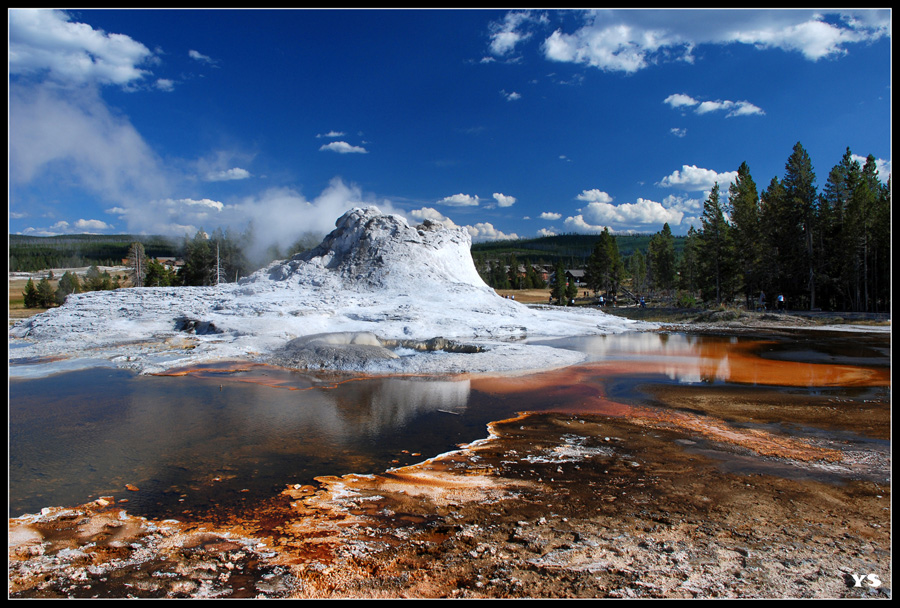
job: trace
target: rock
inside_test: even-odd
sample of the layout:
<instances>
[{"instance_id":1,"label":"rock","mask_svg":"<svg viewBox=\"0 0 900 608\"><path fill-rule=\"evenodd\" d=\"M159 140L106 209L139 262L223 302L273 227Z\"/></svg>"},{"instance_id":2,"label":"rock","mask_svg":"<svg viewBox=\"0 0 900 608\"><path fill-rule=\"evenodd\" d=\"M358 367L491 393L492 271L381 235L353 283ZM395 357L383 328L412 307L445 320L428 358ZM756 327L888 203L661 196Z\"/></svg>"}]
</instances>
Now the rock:
<instances>
[{"instance_id":1,"label":"rock","mask_svg":"<svg viewBox=\"0 0 900 608\"><path fill-rule=\"evenodd\" d=\"M373 361L399 358L396 354L383 346L375 335L367 332L336 332L301 337L292 340L272 355L270 362L285 367L300 369L324 369L347 370L363 369Z\"/></svg>"}]
</instances>

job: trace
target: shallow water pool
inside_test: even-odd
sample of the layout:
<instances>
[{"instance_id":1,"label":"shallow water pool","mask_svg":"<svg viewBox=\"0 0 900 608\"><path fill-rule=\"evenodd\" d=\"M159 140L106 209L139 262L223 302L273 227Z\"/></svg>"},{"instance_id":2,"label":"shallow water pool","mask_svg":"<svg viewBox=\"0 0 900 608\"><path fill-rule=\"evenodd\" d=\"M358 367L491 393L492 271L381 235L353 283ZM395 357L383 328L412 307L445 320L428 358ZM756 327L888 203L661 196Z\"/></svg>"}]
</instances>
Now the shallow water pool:
<instances>
[{"instance_id":1,"label":"shallow water pool","mask_svg":"<svg viewBox=\"0 0 900 608\"><path fill-rule=\"evenodd\" d=\"M420 461L486 436L486 425L526 409L617 416L623 404L647 403L646 383L785 386L804 391L840 391L853 386L889 385L889 339L848 339L819 335L781 340L676 334L630 333L541 343L585 352L590 360L574 374L559 373L498 377L369 377L293 372L259 365L210 367L168 376L140 376L107 367L70 371L33 379L13 379L9 385L9 515L13 517L49 506L78 505L105 495L114 497L135 514L150 517L201 517L210 510L236 508L277 494L288 484L311 483L316 476L375 472Z\"/></svg>"}]
</instances>

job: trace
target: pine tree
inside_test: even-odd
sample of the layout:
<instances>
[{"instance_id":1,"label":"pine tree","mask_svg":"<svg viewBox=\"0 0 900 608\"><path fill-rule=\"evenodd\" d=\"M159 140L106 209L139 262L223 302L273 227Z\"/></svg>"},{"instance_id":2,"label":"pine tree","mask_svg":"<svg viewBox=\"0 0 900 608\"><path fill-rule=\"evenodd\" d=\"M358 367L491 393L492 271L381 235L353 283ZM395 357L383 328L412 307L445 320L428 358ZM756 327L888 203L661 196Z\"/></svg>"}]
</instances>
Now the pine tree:
<instances>
[{"instance_id":1,"label":"pine tree","mask_svg":"<svg viewBox=\"0 0 900 608\"><path fill-rule=\"evenodd\" d=\"M815 282L814 245L815 241L814 232L818 202L815 183L816 177L809 156L799 141L795 146L785 166L785 176L782 181L790 216L794 223L795 237L800 243L798 249L799 256L796 260L797 269L795 273L798 277L803 276L810 309L816 307L815 299L816 293Z\"/></svg>"},{"instance_id":2,"label":"pine tree","mask_svg":"<svg viewBox=\"0 0 900 608\"><path fill-rule=\"evenodd\" d=\"M55 294L55 300L57 304L62 305L64 304L69 294L80 292L80 284L76 274L66 271L59 280Z\"/></svg>"},{"instance_id":3,"label":"pine tree","mask_svg":"<svg viewBox=\"0 0 900 608\"><path fill-rule=\"evenodd\" d=\"M665 223L662 230L657 233L651 238L648 248L648 255L651 281L654 287L663 291L669 291L675 286L676 275L674 245L674 238L668 223Z\"/></svg>"},{"instance_id":4,"label":"pine tree","mask_svg":"<svg viewBox=\"0 0 900 608\"><path fill-rule=\"evenodd\" d=\"M875 299L878 271L876 227L876 218L882 215L879 211L879 202L883 200L881 194L882 187L879 180L876 162L873 156L869 154L862 169L862 181L860 185L864 192L863 214L860 219L862 226L862 236L860 244L862 261L864 272L864 311L871 311L875 309Z\"/></svg>"},{"instance_id":5,"label":"pine tree","mask_svg":"<svg viewBox=\"0 0 900 608\"><path fill-rule=\"evenodd\" d=\"M845 222L854 185L859 179L860 167L852 157L851 150L847 148L840 163L831 169L820 196L818 229L817 238L819 243L817 260L818 284L822 296L821 300L830 308L849 308L852 297L852 291L850 287L854 282L856 256L849 253L855 250Z\"/></svg>"},{"instance_id":6,"label":"pine tree","mask_svg":"<svg viewBox=\"0 0 900 608\"><path fill-rule=\"evenodd\" d=\"M699 287L700 259L700 236L697 230L692 225L688 231L686 238L684 249L678 264L679 274L679 287L694 297Z\"/></svg>"},{"instance_id":7,"label":"pine tree","mask_svg":"<svg viewBox=\"0 0 900 608\"><path fill-rule=\"evenodd\" d=\"M47 277L43 277L39 282L37 286L37 302L39 308L50 308L56 304L55 291Z\"/></svg>"},{"instance_id":8,"label":"pine tree","mask_svg":"<svg viewBox=\"0 0 900 608\"><path fill-rule=\"evenodd\" d=\"M750 174L749 168L745 161L739 168L736 180L730 185L727 208L731 221L734 248L737 267L741 275L743 290L747 307L749 308L753 294L758 293L761 285L760 266L762 254L759 209L759 197L756 185Z\"/></svg>"},{"instance_id":9,"label":"pine tree","mask_svg":"<svg viewBox=\"0 0 900 608\"><path fill-rule=\"evenodd\" d=\"M890 177L887 182L880 186L873 213L873 277L874 311L890 311L891 290L892 286L891 271L891 204Z\"/></svg>"},{"instance_id":10,"label":"pine tree","mask_svg":"<svg viewBox=\"0 0 900 608\"><path fill-rule=\"evenodd\" d=\"M215 262L215 254L210 245L208 236L201 228L192 239L185 239L185 263L181 271L181 279L184 285L195 286L210 286L214 280Z\"/></svg>"},{"instance_id":11,"label":"pine tree","mask_svg":"<svg viewBox=\"0 0 900 608\"><path fill-rule=\"evenodd\" d=\"M510 254L507 259L507 278L511 289L521 289L521 283L518 270L519 266L516 256L514 254Z\"/></svg>"},{"instance_id":12,"label":"pine tree","mask_svg":"<svg viewBox=\"0 0 900 608\"><path fill-rule=\"evenodd\" d=\"M158 287L173 286L178 284L175 272L167 268L161 263L156 260L149 260L147 267L147 272L144 285L152 287Z\"/></svg>"},{"instance_id":13,"label":"pine tree","mask_svg":"<svg viewBox=\"0 0 900 608\"><path fill-rule=\"evenodd\" d=\"M610 236L609 229L605 226L592 251L587 263L585 277L588 288L595 293L601 292L609 292L611 283L611 275L613 271L613 253L612 246L614 239Z\"/></svg>"},{"instance_id":14,"label":"pine tree","mask_svg":"<svg viewBox=\"0 0 900 608\"><path fill-rule=\"evenodd\" d=\"M565 293L566 304L573 303L578 294L578 287L574 279L567 282Z\"/></svg>"},{"instance_id":15,"label":"pine tree","mask_svg":"<svg viewBox=\"0 0 900 608\"><path fill-rule=\"evenodd\" d=\"M559 305L566 305L567 282L564 268L561 260L559 260L556 265L554 274L551 278L550 283L551 296L555 299Z\"/></svg>"},{"instance_id":16,"label":"pine tree","mask_svg":"<svg viewBox=\"0 0 900 608\"><path fill-rule=\"evenodd\" d=\"M725 219L722 205L719 196L719 186L716 182L703 206L702 221L702 231L700 239L701 261L704 278L707 282L704 299L710 299L713 294L717 305L730 296L730 291L734 283L728 279L731 268L732 250L730 234L730 227Z\"/></svg>"},{"instance_id":17,"label":"pine tree","mask_svg":"<svg viewBox=\"0 0 900 608\"><path fill-rule=\"evenodd\" d=\"M632 281L631 287L635 293L641 293L645 291L647 278L647 267L645 258L640 250L635 250L628 260L628 268Z\"/></svg>"},{"instance_id":18,"label":"pine tree","mask_svg":"<svg viewBox=\"0 0 900 608\"><path fill-rule=\"evenodd\" d=\"M773 177L760 199L760 225L763 242L763 249L760 269L762 276L761 290L783 294L792 302L799 295L790 276L790 269L785 261L791 257L793 241L788 236L789 223L785 218L784 190L779 180Z\"/></svg>"},{"instance_id":19,"label":"pine tree","mask_svg":"<svg viewBox=\"0 0 900 608\"><path fill-rule=\"evenodd\" d=\"M33 281L30 277L26 284L25 291L23 292L24 304L25 308L35 308L39 307L39 300L37 290Z\"/></svg>"},{"instance_id":20,"label":"pine tree","mask_svg":"<svg viewBox=\"0 0 900 608\"><path fill-rule=\"evenodd\" d=\"M118 280L113 280L108 271L104 271L101 273L96 265L92 265L85 274L85 279L83 283L83 287L85 291L90 291L111 290L118 287Z\"/></svg>"}]
</instances>

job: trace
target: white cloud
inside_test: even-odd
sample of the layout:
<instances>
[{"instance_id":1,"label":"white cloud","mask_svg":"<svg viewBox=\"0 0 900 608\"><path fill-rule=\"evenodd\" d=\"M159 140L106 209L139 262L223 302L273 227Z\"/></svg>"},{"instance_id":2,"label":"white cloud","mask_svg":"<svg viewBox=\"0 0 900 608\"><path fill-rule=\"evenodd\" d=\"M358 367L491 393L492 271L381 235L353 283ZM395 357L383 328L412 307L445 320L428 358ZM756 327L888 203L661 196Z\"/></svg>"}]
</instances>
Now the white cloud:
<instances>
[{"instance_id":1,"label":"white cloud","mask_svg":"<svg viewBox=\"0 0 900 608\"><path fill-rule=\"evenodd\" d=\"M489 24L490 40L489 51L496 56L505 56L511 54L518 44L532 37L532 32L527 29L529 25L541 20L540 16L536 18L530 11L513 11L506 14L502 21Z\"/></svg>"},{"instance_id":2,"label":"white cloud","mask_svg":"<svg viewBox=\"0 0 900 608\"><path fill-rule=\"evenodd\" d=\"M183 205L189 207L207 208L217 211L222 211L224 204L220 202L209 199L197 199L186 198L182 199L166 199L163 203L172 206L176 206Z\"/></svg>"},{"instance_id":3,"label":"white cloud","mask_svg":"<svg viewBox=\"0 0 900 608\"><path fill-rule=\"evenodd\" d=\"M658 50L665 41L659 32L638 32L626 25L614 25L607 27L584 27L572 34L564 34L561 30L557 30L544 41L544 52L547 59L560 62L582 63L606 71L636 72L648 66L648 55Z\"/></svg>"},{"instance_id":4,"label":"white cloud","mask_svg":"<svg viewBox=\"0 0 900 608\"><path fill-rule=\"evenodd\" d=\"M859 22L829 23L819 16L813 16L807 20L800 22L784 22L774 25L745 28L730 34L729 41L740 42L763 48L777 48L782 50L799 52L806 58L813 61L830 56L845 54L847 44L872 40L886 34L889 29L889 24L877 25L872 28L868 28Z\"/></svg>"},{"instance_id":5,"label":"white cloud","mask_svg":"<svg viewBox=\"0 0 900 608\"><path fill-rule=\"evenodd\" d=\"M343 132L334 131L332 130L327 133L321 134L316 135L317 138L333 138L342 137L347 134Z\"/></svg>"},{"instance_id":6,"label":"white cloud","mask_svg":"<svg viewBox=\"0 0 900 608\"><path fill-rule=\"evenodd\" d=\"M593 189L589 190L585 190L580 194L576 196L577 200L592 202L610 203L614 199L609 194L598 189Z\"/></svg>"},{"instance_id":7,"label":"white cloud","mask_svg":"<svg viewBox=\"0 0 900 608\"><path fill-rule=\"evenodd\" d=\"M673 135L677 137L682 138L686 136L687 130L683 128L671 128L670 131Z\"/></svg>"},{"instance_id":8,"label":"white cloud","mask_svg":"<svg viewBox=\"0 0 900 608\"><path fill-rule=\"evenodd\" d=\"M547 236L555 236L558 234L556 230L552 228L542 228L537 231L538 236L542 237Z\"/></svg>"},{"instance_id":9,"label":"white cloud","mask_svg":"<svg viewBox=\"0 0 900 608\"><path fill-rule=\"evenodd\" d=\"M729 184L737 178L737 171L718 173L713 170L701 168L694 165L683 165L682 170L676 170L671 174L663 178L657 185L664 187L674 187L686 191L699 191L710 190L717 182L722 190L727 190Z\"/></svg>"},{"instance_id":10,"label":"white cloud","mask_svg":"<svg viewBox=\"0 0 900 608\"><path fill-rule=\"evenodd\" d=\"M229 218L222 214L229 209L223 202L207 199L178 198L160 198L107 209L106 212L116 216L126 223L129 232L137 234L157 234L180 237L186 235L193 236L201 227L210 230L217 227L230 225Z\"/></svg>"},{"instance_id":11,"label":"white cloud","mask_svg":"<svg viewBox=\"0 0 900 608\"><path fill-rule=\"evenodd\" d=\"M539 215L540 219L552 221L559 220L562 216L561 214L554 212L544 212Z\"/></svg>"},{"instance_id":12,"label":"white cloud","mask_svg":"<svg viewBox=\"0 0 900 608\"><path fill-rule=\"evenodd\" d=\"M668 209L658 202L640 198L634 203L629 203L614 205L602 202L591 202L584 208L580 210L580 214L574 218L567 218L566 224L590 229L595 231L602 230L603 226L631 227L650 224L661 225L665 223L679 224L683 216L682 212L676 209Z\"/></svg>"},{"instance_id":13,"label":"white cloud","mask_svg":"<svg viewBox=\"0 0 900 608\"><path fill-rule=\"evenodd\" d=\"M242 180L251 177L251 175L247 170L237 167L225 170L215 171L208 172L204 177L204 181L223 181Z\"/></svg>"},{"instance_id":14,"label":"white cloud","mask_svg":"<svg viewBox=\"0 0 900 608\"><path fill-rule=\"evenodd\" d=\"M570 34L558 29L545 39L543 47L545 57L549 60L585 64L602 70L633 73L658 63L668 61L695 62L693 52L697 46L705 44L723 45L741 43L761 49L778 49L802 54L805 58L814 61L822 58L846 54L851 44L872 41L890 35L891 15L889 10L851 12L799 10L608 10L587 12L582 26Z\"/></svg>"},{"instance_id":15,"label":"white cloud","mask_svg":"<svg viewBox=\"0 0 900 608\"><path fill-rule=\"evenodd\" d=\"M719 100L715 101L705 101L697 105L696 114L705 114L713 112L726 111L726 117L748 115L763 115L764 113L760 108L746 101L735 102L727 100Z\"/></svg>"},{"instance_id":16,"label":"white cloud","mask_svg":"<svg viewBox=\"0 0 900 608\"><path fill-rule=\"evenodd\" d=\"M90 219L92 220L79 219L74 222L74 229L78 232L87 232L107 230L112 228L112 226L100 220Z\"/></svg>"},{"instance_id":17,"label":"white cloud","mask_svg":"<svg viewBox=\"0 0 900 608\"><path fill-rule=\"evenodd\" d=\"M437 202L441 204L452 206L478 206L480 200L478 196L460 193L446 197Z\"/></svg>"},{"instance_id":18,"label":"white cloud","mask_svg":"<svg viewBox=\"0 0 900 608\"><path fill-rule=\"evenodd\" d=\"M151 72L139 67L152 59L153 55L147 47L123 34L109 34L85 24L71 21L69 15L60 10L30 9L12 9L8 11L9 27L9 74L14 75L45 77L63 85L104 84L127 86L145 78Z\"/></svg>"},{"instance_id":19,"label":"white cloud","mask_svg":"<svg viewBox=\"0 0 900 608\"><path fill-rule=\"evenodd\" d=\"M761 108L747 101L732 101L728 100L702 101L702 102L684 94L673 94L666 98L663 102L674 108L695 107L695 113L701 115L721 111L726 112L726 117L753 115L764 115L765 113Z\"/></svg>"},{"instance_id":20,"label":"white cloud","mask_svg":"<svg viewBox=\"0 0 900 608\"><path fill-rule=\"evenodd\" d=\"M170 79L161 78L156 80L154 86L159 90L167 92L170 92L174 90L174 82Z\"/></svg>"},{"instance_id":21,"label":"white cloud","mask_svg":"<svg viewBox=\"0 0 900 608\"><path fill-rule=\"evenodd\" d=\"M343 141L336 141L322 146L318 149L321 151L325 150L332 151L342 154L355 153L360 153L364 154L369 152L365 148L358 146L354 146Z\"/></svg>"},{"instance_id":22,"label":"white cloud","mask_svg":"<svg viewBox=\"0 0 900 608\"><path fill-rule=\"evenodd\" d=\"M428 207L424 207L417 210L413 210L408 213L414 219L421 221L427 220L438 221L443 223L447 223L449 227L455 227L455 224L448 218L433 208Z\"/></svg>"},{"instance_id":23,"label":"white cloud","mask_svg":"<svg viewBox=\"0 0 900 608\"><path fill-rule=\"evenodd\" d=\"M693 225L699 228L701 226L700 217L702 214L703 203L710 192L707 191L703 193L702 198L690 198L686 196L670 195L664 198L662 203L665 208L682 213L682 217L681 221L677 226L681 226L680 234L686 234L688 228ZM676 232L676 224L670 223L670 228Z\"/></svg>"},{"instance_id":24,"label":"white cloud","mask_svg":"<svg viewBox=\"0 0 900 608\"><path fill-rule=\"evenodd\" d=\"M592 225L585 221L584 217L581 214L568 217L564 222L565 226L570 230L577 233L599 233L609 226L600 226Z\"/></svg>"},{"instance_id":25,"label":"white cloud","mask_svg":"<svg viewBox=\"0 0 900 608\"><path fill-rule=\"evenodd\" d=\"M41 228L29 227L22 230L19 234L34 236L56 236L64 234L97 234L105 230L111 230L115 227L100 220L90 219L91 220L79 219L72 223L62 220L56 222L48 228Z\"/></svg>"},{"instance_id":26,"label":"white cloud","mask_svg":"<svg viewBox=\"0 0 900 608\"><path fill-rule=\"evenodd\" d=\"M121 201L159 197L170 189L171 177L155 154L127 119L110 111L94 86L71 89L47 86L26 86L15 84L9 87L9 170L10 184L15 187L38 183L64 183L66 188L82 188L105 200Z\"/></svg>"},{"instance_id":27,"label":"white cloud","mask_svg":"<svg viewBox=\"0 0 900 608\"><path fill-rule=\"evenodd\" d=\"M189 50L188 54L190 58L207 64L214 65L216 62L212 58L197 51L192 49L193 50Z\"/></svg>"},{"instance_id":28,"label":"white cloud","mask_svg":"<svg viewBox=\"0 0 900 608\"><path fill-rule=\"evenodd\" d=\"M498 240L519 239L518 235L514 233L504 233L496 228L490 223L477 223L474 225L467 225L462 227L469 232L473 242Z\"/></svg>"},{"instance_id":29,"label":"white cloud","mask_svg":"<svg viewBox=\"0 0 900 608\"><path fill-rule=\"evenodd\" d=\"M494 193L493 197L497 202L498 207L509 207L516 203L517 199L515 197L502 194L503 193Z\"/></svg>"},{"instance_id":30,"label":"white cloud","mask_svg":"<svg viewBox=\"0 0 900 608\"><path fill-rule=\"evenodd\" d=\"M88 220L84 219L80 219L71 224L66 221L59 221L52 225L48 234L55 232L59 234L74 234L85 233L92 234L101 231L111 229L113 226L102 221L92 219Z\"/></svg>"},{"instance_id":31,"label":"white cloud","mask_svg":"<svg viewBox=\"0 0 900 608\"><path fill-rule=\"evenodd\" d=\"M505 97L509 101L515 101L521 99L522 95L514 91L509 93L508 94L505 90L501 90L501 95Z\"/></svg>"},{"instance_id":32,"label":"white cloud","mask_svg":"<svg viewBox=\"0 0 900 608\"><path fill-rule=\"evenodd\" d=\"M686 106L694 106L699 104L699 102L690 96L683 94L672 94L665 99L663 102L675 108Z\"/></svg>"}]
</instances>

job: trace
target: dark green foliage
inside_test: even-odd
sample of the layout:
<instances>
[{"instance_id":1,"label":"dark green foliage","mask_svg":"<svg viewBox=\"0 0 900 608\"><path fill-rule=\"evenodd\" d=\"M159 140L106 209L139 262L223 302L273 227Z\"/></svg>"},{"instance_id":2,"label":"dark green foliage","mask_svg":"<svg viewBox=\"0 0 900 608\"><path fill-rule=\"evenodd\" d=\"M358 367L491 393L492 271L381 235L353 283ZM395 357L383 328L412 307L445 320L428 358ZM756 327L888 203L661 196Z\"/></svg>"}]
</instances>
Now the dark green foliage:
<instances>
[{"instance_id":1,"label":"dark green foliage","mask_svg":"<svg viewBox=\"0 0 900 608\"><path fill-rule=\"evenodd\" d=\"M147 270L144 285L148 287L160 287L175 286L180 284L177 275L174 270L168 268L156 260L150 260L147 264Z\"/></svg>"},{"instance_id":2,"label":"dark green foliage","mask_svg":"<svg viewBox=\"0 0 900 608\"><path fill-rule=\"evenodd\" d=\"M99 291L116 289L120 287L118 279L111 276L108 271L100 272L96 265L92 265L85 274L85 278L83 282L83 291Z\"/></svg>"},{"instance_id":3,"label":"dark green foliage","mask_svg":"<svg viewBox=\"0 0 900 608\"><path fill-rule=\"evenodd\" d=\"M734 251L731 235L731 228L725 218L722 204L719 195L719 187L717 182L703 204L702 229L699 242L701 277L701 290L705 300L713 300L718 304L730 298L732 291L736 286L734 281L733 270Z\"/></svg>"},{"instance_id":4,"label":"dark green foliage","mask_svg":"<svg viewBox=\"0 0 900 608\"><path fill-rule=\"evenodd\" d=\"M692 225L688 232L683 251L678 263L678 272L679 278L678 287L689 294L694 294L698 291L700 284L700 258L701 254L700 249L700 238L699 233Z\"/></svg>"},{"instance_id":5,"label":"dark green foliage","mask_svg":"<svg viewBox=\"0 0 900 608\"><path fill-rule=\"evenodd\" d=\"M109 235L67 235L47 237L34 237L18 235L9 235L9 270L13 272L35 272L50 268L76 268L94 265L103 266L113 266L122 264L122 260L126 258L131 245L136 242L142 242L148 257L174 257L182 255L178 244L164 237L157 236Z\"/></svg>"},{"instance_id":6,"label":"dark green foliage","mask_svg":"<svg viewBox=\"0 0 900 608\"><path fill-rule=\"evenodd\" d=\"M77 276L73 272L66 271L59 280L55 294L55 300L56 304L60 305L64 304L68 295L81 291L81 286Z\"/></svg>"},{"instance_id":7,"label":"dark green foliage","mask_svg":"<svg viewBox=\"0 0 900 608\"><path fill-rule=\"evenodd\" d=\"M738 178L729 189L726 219L719 209L717 187L704 205L703 228L699 235L700 285L705 301L729 301L735 291L741 291L748 306L764 292L770 304L779 294L785 297L789 308L871 311L890 310L890 185L879 182L874 156L869 156L862 167L847 149L840 163L832 168L821 193L817 193L815 173L807 153L798 142L786 163L784 179L773 178L760 196L745 163L738 169ZM690 291L688 256L693 256L693 236L689 233L680 267L682 288Z\"/></svg>"},{"instance_id":8,"label":"dark green foliage","mask_svg":"<svg viewBox=\"0 0 900 608\"><path fill-rule=\"evenodd\" d=\"M39 300L37 290L32 279L30 277L26 284L25 291L23 292L24 304L25 308L37 308L39 305Z\"/></svg>"},{"instance_id":9,"label":"dark green foliage","mask_svg":"<svg viewBox=\"0 0 900 608\"><path fill-rule=\"evenodd\" d=\"M567 282L565 293L566 303L570 303L574 301L578 294L578 288L574 280L572 280Z\"/></svg>"},{"instance_id":10,"label":"dark green foliage","mask_svg":"<svg viewBox=\"0 0 900 608\"><path fill-rule=\"evenodd\" d=\"M36 289L37 299L37 308L50 308L56 304L55 291L51 285L48 277L44 277L39 282Z\"/></svg>"},{"instance_id":11,"label":"dark green foliage","mask_svg":"<svg viewBox=\"0 0 900 608\"><path fill-rule=\"evenodd\" d=\"M636 250L628 259L628 274L630 275L632 283L631 283L633 292L637 293L641 293L645 292L648 284L648 272L645 257L640 250Z\"/></svg>"},{"instance_id":12,"label":"dark green foliage","mask_svg":"<svg viewBox=\"0 0 900 608\"><path fill-rule=\"evenodd\" d=\"M201 229L192 238L184 240L184 265L179 273L179 279L183 285L206 286L229 282L235 282L240 278L249 274L253 271L245 253L248 248L249 231L242 235L218 229L210 236ZM294 245L300 247L300 241Z\"/></svg>"},{"instance_id":13,"label":"dark green foliage","mask_svg":"<svg viewBox=\"0 0 900 608\"><path fill-rule=\"evenodd\" d=\"M784 192L787 218L791 223L792 238L798 241L796 249L797 256L793 261L794 268L792 274L797 277L803 277L802 283L809 308L815 308L815 283L813 246L815 238L814 230L818 202L815 183L816 178L809 156L799 141L795 146L785 166L785 175L782 181Z\"/></svg>"},{"instance_id":14,"label":"dark green foliage","mask_svg":"<svg viewBox=\"0 0 900 608\"><path fill-rule=\"evenodd\" d=\"M214 284L215 278L215 251L211 248L209 236L201 229L196 233L192 239L185 238L184 249L184 265L179 274L180 279L183 284L189 286L208 286Z\"/></svg>"},{"instance_id":15,"label":"dark green foliage","mask_svg":"<svg viewBox=\"0 0 900 608\"><path fill-rule=\"evenodd\" d=\"M741 273L741 288L745 297L745 304L749 309L753 296L759 292L763 283L763 276L761 272L761 262L763 254L763 242L760 221L759 196L756 185L751 176L748 165L744 161L739 168L736 180L729 188L728 202L726 208L731 220L736 269Z\"/></svg>"},{"instance_id":16,"label":"dark green foliage","mask_svg":"<svg viewBox=\"0 0 900 608\"><path fill-rule=\"evenodd\" d=\"M620 255L615 238L610 235L608 228L604 228L587 263L585 279L588 287L595 293L604 292L611 297L617 294L620 283L624 279L625 271L624 264Z\"/></svg>"},{"instance_id":17,"label":"dark green foliage","mask_svg":"<svg viewBox=\"0 0 900 608\"><path fill-rule=\"evenodd\" d=\"M600 236L595 234L564 234L528 239L484 242L472 244L472 256L481 255L486 259L502 259L511 254L516 255L520 262L555 265L557 260L562 260L565 267L584 267ZM646 251L652 235L648 234L614 235L621 256L626 259L636 251ZM676 254L680 252L683 238L675 237L674 243Z\"/></svg>"},{"instance_id":18,"label":"dark green foliage","mask_svg":"<svg viewBox=\"0 0 900 608\"><path fill-rule=\"evenodd\" d=\"M648 261L650 280L653 287L667 293L675 287L676 279L676 261L673 236L668 223L665 223L663 229L651 238L648 248Z\"/></svg>"},{"instance_id":19,"label":"dark green foliage","mask_svg":"<svg viewBox=\"0 0 900 608\"><path fill-rule=\"evenodd\" d=\"M565 272L562 261L558 261L554 271L550 278L550 282L551 298L557 301L557 304L562 305L567 305L567 282Z\"/></svg>"}]
</instances>

